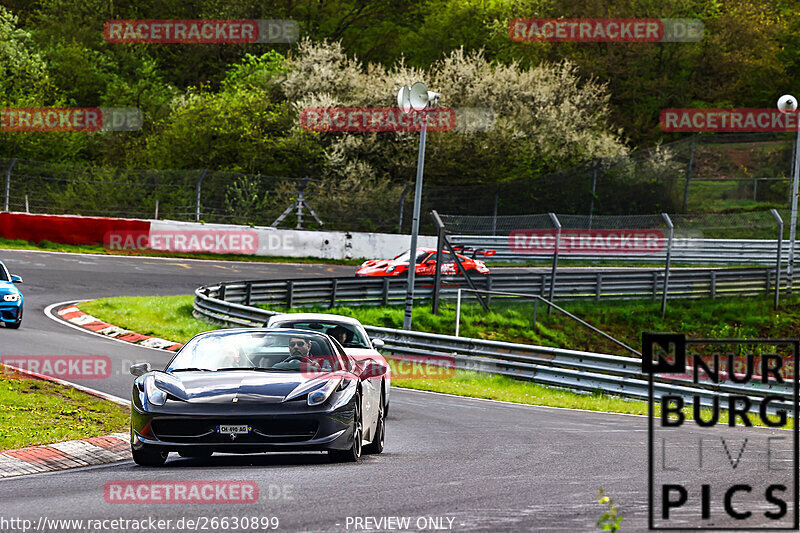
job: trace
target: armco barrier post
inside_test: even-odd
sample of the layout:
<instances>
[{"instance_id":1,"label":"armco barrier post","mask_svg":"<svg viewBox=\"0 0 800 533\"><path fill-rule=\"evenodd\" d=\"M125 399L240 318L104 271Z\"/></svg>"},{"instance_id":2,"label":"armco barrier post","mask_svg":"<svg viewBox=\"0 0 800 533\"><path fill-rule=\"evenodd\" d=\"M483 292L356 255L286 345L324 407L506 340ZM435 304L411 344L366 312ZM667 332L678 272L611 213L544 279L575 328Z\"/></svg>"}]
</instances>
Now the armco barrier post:
<instances>
[{"instance_id":1,"label":"armco barrier post","mask_svg":"<svg viewBox=\"0 0 800 533\"><path fill-rule=\"evenodd\" d=\"M461 299L462 289L459 288L457 291L456 309L456 313L455 332L454 334L457 338L459 335L460 312L461 308Z\"/></svg>"},{"instance_id":2,"label":"armco barrier post","mask_svg":"<svg viewBox=\"0 0 800 533\"><path fill-rule=\"evenodd\" d=\"M554 213L548 213L556 230L556 237L551 274L549 294L548 301L553 302L554 300L554 292L556 279L558 256L560 241L561 229L562 227L557 217ZM548 305L548 316L552 315L552 307Z\"/></svg>"},{"instance_id":3,"label":"armco barrier post","mask_svg":"<svg viewBox=\"0 0 800 533\"><path fill-rule=\"evenodd\" d=\"M777 244L776 265L775 291L774 300L774 309L777 310L779 305L779 298L781 281L781 268L783 231L784 225L783 221L776 209L772 208L770 211L778 224L779 231L778 232Z\"/></svg>"},{"instance_id":4,"label":"armco barrier post","mask_svg":"<svg viewBox=\"0 0 800 533\"><path fill-rule=\"evenodd\" d=\"M438 314L439 302L439 296L441 281L441 270L443 255L444 225L436 210L432 210L431 214L437 227L437 245L436 262L434 278L432 312L434 315Z\"/></svg>"},{"instance_id":5,"label":"armco barrier post","mask_svg":"<svg viewBox=\"0 0 800 533\"><path fill-rule=\"evenodd\" d=\"M671 254L673 242L674 230L674 226L668 214L662 213L663 218L668 227L669 235L666 255L665 268L665 272L663 288L661 310L663 318L665 315L669 281Z\"/></svg>"},{"instance_id":6,"label":"armco barrier post","mask_svg":"<svg viewBox=\"0 0 800 533\"><path fill-rule=\"evenodd\" d=\"M196 221L200 222L200 212L201 190L201 185L203 180L207 173L207 169L203 169L200 177L198 180L196 188Z\"/></svg>"},{"instance_id":7,"label":"armco barrier post","mask_svg":"<svg viewBox=\"0 0 800 533\"><path fill-rule=\"evenodd\" d=\"M16 163L18 159L14 157L6 173L5 201L4 206L4 211L9 213L10 201L10 184L11 174L12 170Z\"/></svg>"}]
</instances>

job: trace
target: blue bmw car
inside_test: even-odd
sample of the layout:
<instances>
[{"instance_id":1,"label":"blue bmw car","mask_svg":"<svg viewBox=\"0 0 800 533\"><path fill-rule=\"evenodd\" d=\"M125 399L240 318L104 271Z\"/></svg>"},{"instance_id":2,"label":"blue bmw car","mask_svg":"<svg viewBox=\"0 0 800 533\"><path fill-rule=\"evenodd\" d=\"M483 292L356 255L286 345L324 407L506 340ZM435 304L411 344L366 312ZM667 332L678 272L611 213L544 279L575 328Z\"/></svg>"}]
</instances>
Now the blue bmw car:
<instances>
[{"instance_id":1,"label":"blue bmw car","mask_svg":"<svg viewBox=\"0 0 800 533\"><path fill-rule=\"evenodd\" d=\"M11 275L4 264L0 261L0 322L10 329L17 329L21 326L23 314L23 295L15 285L23 281L21 276Z\"/></svg>"}]
</instances>

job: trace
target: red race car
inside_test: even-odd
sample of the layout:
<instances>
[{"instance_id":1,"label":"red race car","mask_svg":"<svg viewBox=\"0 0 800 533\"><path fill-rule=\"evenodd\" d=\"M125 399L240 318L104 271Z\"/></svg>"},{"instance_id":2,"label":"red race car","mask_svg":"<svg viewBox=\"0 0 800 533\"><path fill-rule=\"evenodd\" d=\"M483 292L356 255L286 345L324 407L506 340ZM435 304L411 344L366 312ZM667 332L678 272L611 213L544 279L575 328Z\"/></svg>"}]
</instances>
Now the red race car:
<instances>
[{"instance_id":1,"label":"red race car","mask_svg":"<svg viewBox=\"0 0 800 533\"><path fill-rule=\"evenodd\" d=\"M384 259L370 260L363 263L356 273L356 277L375 277L407 275L410 255L409 250L391 259ZM435 275L437 261L437 249L428 247L418 247L416 257L416 275ZM483 275L489 274L489 270L481 260L477 260L473 257L477 254L487 257L495 254L497 250L487 250L483 251L465 248L453 248L460 252L471 251L473 258L457 253L458 258L466 271L473 271ZM458 268L449 251L442 251L443 259L441 269L442 275L454 275L458 274Z\"/></svg>"}]
</instances>

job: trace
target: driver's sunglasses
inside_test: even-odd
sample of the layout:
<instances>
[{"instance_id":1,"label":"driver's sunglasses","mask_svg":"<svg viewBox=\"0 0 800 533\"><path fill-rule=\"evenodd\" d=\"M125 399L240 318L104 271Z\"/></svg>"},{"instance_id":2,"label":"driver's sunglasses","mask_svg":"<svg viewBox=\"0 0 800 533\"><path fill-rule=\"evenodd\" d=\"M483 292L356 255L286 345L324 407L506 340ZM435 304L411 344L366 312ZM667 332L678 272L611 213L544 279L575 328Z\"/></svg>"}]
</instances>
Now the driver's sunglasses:
<instances>
[{"instance_id":1,"label":"driver's sunglasses","mask_svg":"<svg viewBox=\"0 0 800 533\"><path fill-rule=\"evenodd\" d=\"M300 341L294 342L296 341L290 341L288 345L290 347L300 346L304 346L305 345L305 341Z\"/></svg>"}]
</instances>

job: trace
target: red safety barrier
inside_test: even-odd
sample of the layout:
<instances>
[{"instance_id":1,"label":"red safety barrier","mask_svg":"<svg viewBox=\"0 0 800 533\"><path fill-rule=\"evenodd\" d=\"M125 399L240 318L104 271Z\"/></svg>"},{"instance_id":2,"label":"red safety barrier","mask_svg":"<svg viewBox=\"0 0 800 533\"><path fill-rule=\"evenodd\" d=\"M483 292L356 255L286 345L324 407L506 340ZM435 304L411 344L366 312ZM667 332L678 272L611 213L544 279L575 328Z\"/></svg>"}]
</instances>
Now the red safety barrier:
<instances>
[{"instance_id":1,"label":"red safety barrier","mask_svg":"<svg viewBox=\"0 0 800 533\"><path fill-rule=\"evenodd\" d=\"M0 237L8 239L19 239L36 242L47 241L63 244L90 245L102 245L106 234L110 232L131 231L150 233L150 221L146 220L112 218L100 217L86 217L71 215L50 215L19 213L0 213Z\"/></svg>"}]
</instances>

